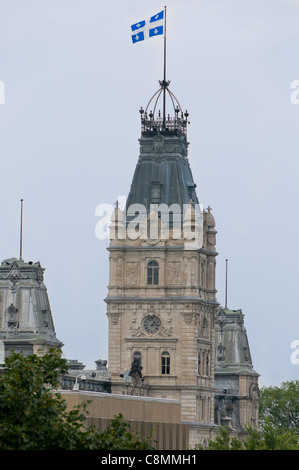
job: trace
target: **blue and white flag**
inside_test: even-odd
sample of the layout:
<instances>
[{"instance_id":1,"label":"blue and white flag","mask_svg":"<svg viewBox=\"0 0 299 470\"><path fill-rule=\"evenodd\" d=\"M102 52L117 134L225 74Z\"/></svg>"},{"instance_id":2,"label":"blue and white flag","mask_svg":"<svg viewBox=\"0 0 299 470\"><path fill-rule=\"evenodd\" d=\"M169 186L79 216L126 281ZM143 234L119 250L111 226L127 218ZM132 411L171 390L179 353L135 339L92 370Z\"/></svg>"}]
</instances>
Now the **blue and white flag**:
<instances>
[{"instance_id":1,"label":"blue and white flag","mask_svg":"<svg viewBox=\"0 0 299 470\"><path fill-rule=\"evenodd\" d=\"M163 23L164 15L164 10L155 15L145 20L140 21L130 26L133 33L131 36L133 44L155 36L162 35L164 32L164 27Z\"/></svg>"}]
</instances>

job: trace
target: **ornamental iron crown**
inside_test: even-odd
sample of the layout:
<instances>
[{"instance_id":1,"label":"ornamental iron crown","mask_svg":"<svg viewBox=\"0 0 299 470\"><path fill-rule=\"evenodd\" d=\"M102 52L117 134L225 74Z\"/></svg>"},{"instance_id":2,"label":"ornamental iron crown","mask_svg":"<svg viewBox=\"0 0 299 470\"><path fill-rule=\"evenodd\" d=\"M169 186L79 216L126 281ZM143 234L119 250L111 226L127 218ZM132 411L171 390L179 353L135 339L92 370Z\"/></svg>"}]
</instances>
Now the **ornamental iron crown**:
<instances>
[{"instance_id":1,"label":"ornamental iron crown","mask_svg":"<svg viewBox=\"0 0 299 470\"><path fill-rule=\"evenodd\" d=\"M141 107L139 111L141 116L141 132L142 136L147 137L160 133L166 135L176 135L178 136L187 135L187 126L190 122L188 120L189 114L187 111L183 112L179 102L173 93L169 89L170 81L163 80L159 81L160 87L155 93L149 101L145 110ZM166 115L166 100L167 96L173 106L174 116ZM161 97L163 100L163 112L159 111L156 115L157 106Z\"/></svg>"}]
</instances>

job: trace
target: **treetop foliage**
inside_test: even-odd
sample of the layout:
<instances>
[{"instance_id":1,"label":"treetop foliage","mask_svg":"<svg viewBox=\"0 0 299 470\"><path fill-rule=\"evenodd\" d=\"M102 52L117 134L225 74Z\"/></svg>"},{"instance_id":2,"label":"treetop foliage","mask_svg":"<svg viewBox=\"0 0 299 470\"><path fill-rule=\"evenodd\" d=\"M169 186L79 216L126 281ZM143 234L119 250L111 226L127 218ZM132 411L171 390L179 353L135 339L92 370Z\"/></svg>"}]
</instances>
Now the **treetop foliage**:
<instances>
[{"instance_id":1,"label":"treetop foliage","mask_svg":"<svg viewBox=\"0 0 299 470\"><path fill-rule=\"evenodd\" d=\"M263 387L260 392L259 415L261 423L259 429L253 428L247 425L247 435L242 441L231 437L228 429L224 427L220 428L215 440L209 440L207 450L299 450L299 380L282 382L281 387ZM201 445L196 448L204 450Z\"/></svg>"},{"instance_id":2,"label":"treetop foliage","mask_svg":"<svg viewBox=\"0 0 299 470\"><path fill-rule=\"evenodd\" d=\"M12 353L6 360L0 374L0 450L110 450L121 449L128 450L153 448L151 440L129 432L129 423L126 423L121 415L114 417L105 431L101 433L93 427L85 427L87 402L68 411L66 402L58 392L53 393L59 386L60 376L68 370L67 361L61 357L61 351L53 349L43 356L32 355L25 357L21 354Z\"/></svg>"}]
</instances>

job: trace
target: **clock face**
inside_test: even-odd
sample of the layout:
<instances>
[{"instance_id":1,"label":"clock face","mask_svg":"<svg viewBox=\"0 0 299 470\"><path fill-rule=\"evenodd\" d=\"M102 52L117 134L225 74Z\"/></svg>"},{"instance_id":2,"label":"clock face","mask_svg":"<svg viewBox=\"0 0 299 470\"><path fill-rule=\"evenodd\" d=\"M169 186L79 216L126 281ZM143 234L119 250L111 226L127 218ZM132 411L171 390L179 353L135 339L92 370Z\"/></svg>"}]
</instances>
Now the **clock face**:
<instances>
[{"instance_id":1,"label":"clock face","mask_svg":"<svg viewBox=\"0 0 299 470\"><path fill-rule=\"evenodd\" d=\"M152 334L157 333L160 328L160 322L159 318L154 315L148 315L150 316L146 316L143 323L144 330L148 333Z\"/></svg>"}]
</instances>

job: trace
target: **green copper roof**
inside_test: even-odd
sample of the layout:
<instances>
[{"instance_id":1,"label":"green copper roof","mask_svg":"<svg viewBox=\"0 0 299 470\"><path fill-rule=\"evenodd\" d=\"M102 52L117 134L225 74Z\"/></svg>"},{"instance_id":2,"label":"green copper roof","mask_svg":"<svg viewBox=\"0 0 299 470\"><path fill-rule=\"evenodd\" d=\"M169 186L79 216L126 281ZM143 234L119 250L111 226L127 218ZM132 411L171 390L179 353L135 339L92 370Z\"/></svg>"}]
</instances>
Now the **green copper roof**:
<instances>
[{"instance_id":1,"label":"green copper roof","mask_svg":"<svg viewBox=\"0 0 299 470\"><path fill-rule=\"evenodd\" d=\"M179 204L183 215L184 205L188 206L191 200L198 205L198 200L195 189L196 187L193 178L187 155L187 150L188 144L186 140L186 136L169 135L158 132L150 137L141 137L140 142L140 154L133 178L127 201L127 209L134 204L140 204L144 206L149 213L151 204L165 204L169 207L174 204Z\"/></svg>"}]
</instances>

